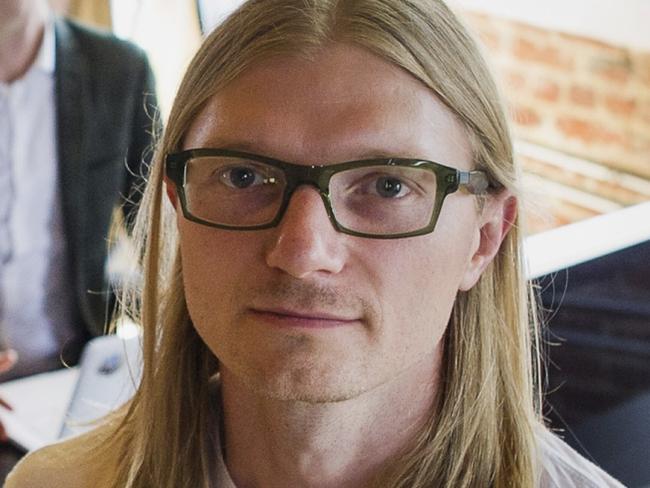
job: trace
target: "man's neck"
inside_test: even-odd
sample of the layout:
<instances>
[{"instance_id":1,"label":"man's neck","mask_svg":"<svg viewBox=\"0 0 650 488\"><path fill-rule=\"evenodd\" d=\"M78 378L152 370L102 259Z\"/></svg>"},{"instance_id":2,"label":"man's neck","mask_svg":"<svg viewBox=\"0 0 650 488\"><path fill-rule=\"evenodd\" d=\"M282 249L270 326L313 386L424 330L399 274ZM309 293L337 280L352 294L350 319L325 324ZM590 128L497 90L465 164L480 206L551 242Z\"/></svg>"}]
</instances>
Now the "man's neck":
<instances>
[{"instance_id":1,"label":"man's neck","mask_svg":"<svg viewBox=\"0 0 650 488\"><path fill-rule=\"evenodd\" d=\"M12 1L3 2L0 5L0 82L10 83L22 77L29 69L35 60L41 45L48 14L47 6L43 2L29 1L23 4Z\"/></svg>"},{"instance_id":2,"label":"man's neck","mask_svg":"<svg viewBox=\"0 0 650 488\"><path fill-rule=\"evenodd\" d=\"M347 401L323 404L274 400L260 396L245 387L229 371L222 371L222 386L225 432L225 459L228 470L236 485L248 488L268 487L355 488L382 485L377 477L412 441L430 415L435 396L439 357L434 360L430 357L417 365L417 371L411 369L390 382Z\"/></svg>"}]
</instances>

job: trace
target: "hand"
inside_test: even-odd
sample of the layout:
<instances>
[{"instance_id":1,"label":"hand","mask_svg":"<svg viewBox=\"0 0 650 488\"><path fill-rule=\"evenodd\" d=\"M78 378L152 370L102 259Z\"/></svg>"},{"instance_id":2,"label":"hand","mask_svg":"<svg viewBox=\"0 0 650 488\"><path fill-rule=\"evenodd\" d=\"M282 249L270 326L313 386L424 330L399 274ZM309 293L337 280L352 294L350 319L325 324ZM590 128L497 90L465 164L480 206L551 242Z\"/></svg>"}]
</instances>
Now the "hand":
<instances>
[{"instance_id":1,"label":"hand","mask_svg":"<svg viewBox=\"0 0 650 488\"><path fill-rule=\"evenodd\" d=\"M17 352L12 349L6 349L0 352L0 373L4 373L12 368L16 362L18 358Z\"/></svg>"},{"instance_id":2,"label":"hand","mask_svg":"<svg viewBox=\"0 0 650 488\"><path fill-rule=\"evenodd\" d=\"M6 372L11 369L16 362L18 358L16 351L11 349L0 351L0 373ZM6 442L8 439L3 425L0 422L0 442ZM0 397L0 405L8 410L12 410L11 406Z\"/></svg>"}]
</instances>

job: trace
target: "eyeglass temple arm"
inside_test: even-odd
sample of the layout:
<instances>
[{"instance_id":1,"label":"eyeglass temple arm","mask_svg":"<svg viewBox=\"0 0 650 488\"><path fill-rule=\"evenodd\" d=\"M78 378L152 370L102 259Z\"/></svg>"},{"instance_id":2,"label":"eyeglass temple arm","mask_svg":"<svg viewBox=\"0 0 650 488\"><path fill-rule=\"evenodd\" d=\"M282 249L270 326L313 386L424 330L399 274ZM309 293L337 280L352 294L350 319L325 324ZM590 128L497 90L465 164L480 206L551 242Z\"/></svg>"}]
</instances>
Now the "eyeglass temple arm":
<instances>
[{"instance_id":1,"label":"eyeglass temple arm","mask_svg":"<svg viewBox=\"0 0 650 488\"><path fill-rule=\"evenodd\" d=\"M477 170L468 172L458 171L458 184L459 188L465 188L470 194L484 194L488 191L490 184L487 174L483 171Z\"/></svg>"}]
</instances>

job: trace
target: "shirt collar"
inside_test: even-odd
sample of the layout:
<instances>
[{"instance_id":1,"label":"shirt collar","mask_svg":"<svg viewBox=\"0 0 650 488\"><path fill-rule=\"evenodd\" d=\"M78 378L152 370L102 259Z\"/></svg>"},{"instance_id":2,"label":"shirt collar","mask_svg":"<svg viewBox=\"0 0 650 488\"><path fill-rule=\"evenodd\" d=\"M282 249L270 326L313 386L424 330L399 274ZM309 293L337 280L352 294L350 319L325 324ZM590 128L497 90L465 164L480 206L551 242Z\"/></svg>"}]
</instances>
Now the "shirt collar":
<instances>
[{"instance_id":1,"label":"shirt collar","mask_svg":"<svg viewBox=\"0 0 650 488\"><path fill-rule=\"evenodd\" d=\"M33 67L45 73L50 74L54 73L55 67L55 41L54 20L52 15L50 15L46 23L45 22L43 37L37 56L34 62Z\"/></svg>"}]
</instances>

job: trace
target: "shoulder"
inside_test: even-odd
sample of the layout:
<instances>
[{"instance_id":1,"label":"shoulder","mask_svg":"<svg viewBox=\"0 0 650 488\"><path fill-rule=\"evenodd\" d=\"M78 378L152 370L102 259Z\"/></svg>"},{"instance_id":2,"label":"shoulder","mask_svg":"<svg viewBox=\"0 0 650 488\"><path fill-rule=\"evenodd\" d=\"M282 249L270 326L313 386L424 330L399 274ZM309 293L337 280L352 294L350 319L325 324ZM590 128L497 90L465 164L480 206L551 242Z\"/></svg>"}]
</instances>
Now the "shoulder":
<instances>
[{"instance_id":1,"label":"shoulder","mask_svg":"<svg viewBox=\"0 0 650 488\"><path fill-rule=\"evenodd\" d=\"M33 488L45 486L56 488L67 486L84 486L79 483L81 480L76 478L83 478L83 474L66 469L66 458L63 454L61 446L57 444L49 446L29 454L20 461L14 468L8 476L5 482L4 488Z\"/></svg>"},{"instance_id":2,"label":"shoulder","mask_svg":"<svg viewBox=\"0 0 650 488\"><path fill-rule=\"evenodd\" d=\"M113 472L111 459L93 458L93 451L107 438L108 428L102 426L86 434L42 448L27 455L19 462L8 476L5 482L4 488L41 488L46 486L50 488L58 488L103 486L102 480L107 479L107 473Z\"/></svg>"},{"instance_id":3,"label":"shoulder","mask_svg":"<svg viewBox=\"0 0 650 488\"><path fill-rule=\"evenodd\" d=\"M539 450L541 457L541 479L540 488L561 488L570 486L577 488L624 488L623 485L594 464L582 456L556 435L544 427L540 429L537 435Z\"/></svg>"},{"instance_id":4,"label":"shoulder","mask_svg":"<svg viewBox=\"0 0 650 488\"><path fill-rule=\"evenodd\" d=\"M97 118L122 124L124 120L132 120L132 111L143 107L142 98L145 97L149 112L154 113L156 105L154 77L147 56L142 49L129 41L121 39L110 33L89 27L68 19L58 17L55 21L56 53L56 63L57 77L61 86L68 86L70 73L75 73L80 76L73 78L80 81L84 93L89 96L82 99L91 101Z\"/></svg>"},{"instance_id":5,"label":"shoulder","mask_svg":"<svg viewBox=\"0 0 650 488\"><path fill-rule=\"evenodd\" d=\"M77 50L84 54L91 62L95 59L102 62L109 62L118 63L118 66L124 64L131 64L132 69L134 64L148 66L148 60L143 50L130 41L121 39L109 32L90 27L66 18L57 18L55 22L55 28L58 46L64 54L66 50Z\"/></svg>"}]
</instances>

